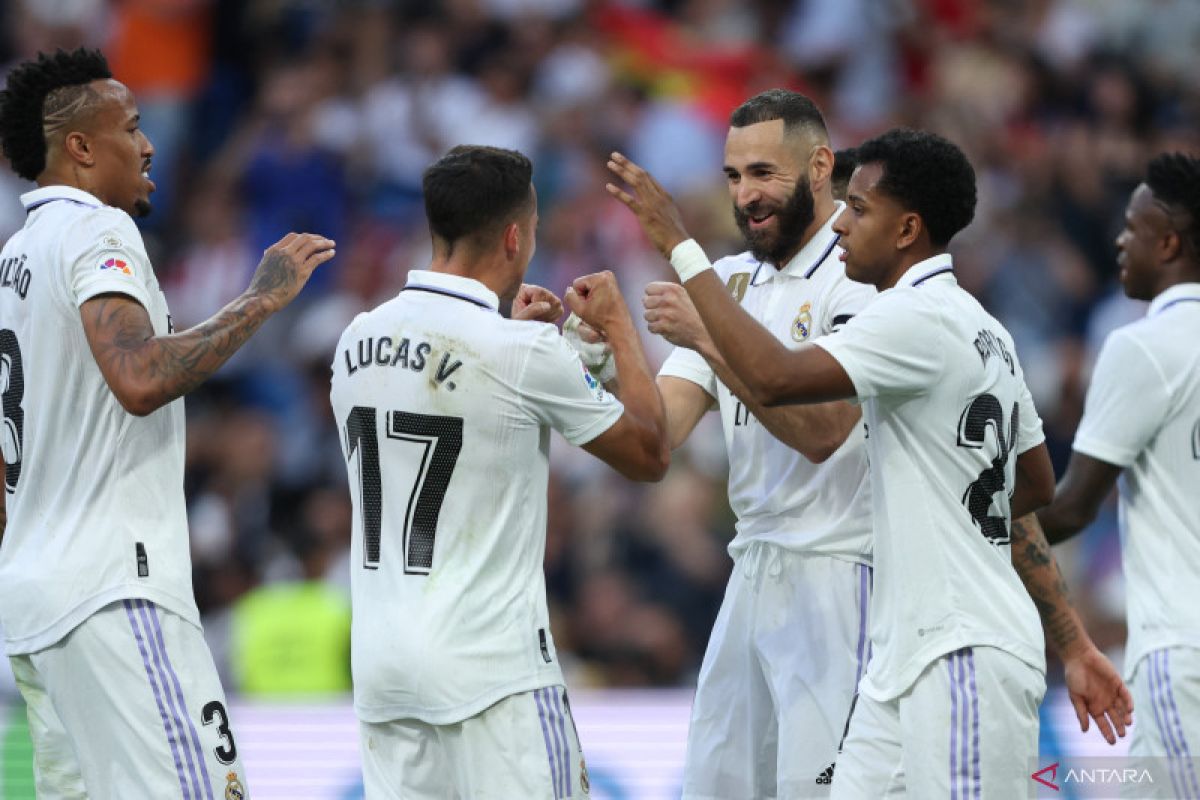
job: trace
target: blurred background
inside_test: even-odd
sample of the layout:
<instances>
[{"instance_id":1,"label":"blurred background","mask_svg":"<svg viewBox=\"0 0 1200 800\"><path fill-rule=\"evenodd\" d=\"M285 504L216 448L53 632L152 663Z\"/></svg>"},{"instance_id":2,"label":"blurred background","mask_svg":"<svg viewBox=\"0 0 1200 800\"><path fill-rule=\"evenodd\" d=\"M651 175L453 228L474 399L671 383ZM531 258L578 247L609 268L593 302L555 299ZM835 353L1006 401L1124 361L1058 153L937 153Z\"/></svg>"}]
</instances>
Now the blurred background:
<instances>
[{"instance_id":1,"label":"blurred background","mask_svg":"<svg viewBox=\"0 0 1200 800\"><path fill-rule=\"evenodd\" d=\"M421 170L452 145L475 142L519 149L533 158L542 221L529 279L561 293L575 276L612 267L637 311L645 282L669 277L669 268L644 242L632 216L603 193L605 154L618 148L655 173L680 202L690 226L713 257L742 250L720 168L729 112L743 99L773 85L803 90L824 109L836 149L900 124L936 130L964 147L978 171L981 199L975 223L954 242L958 277L1013 333L1060 474L1066 463L1095 352L1109 330L1144 313L1116 287L1113 243L1128 195L1152 154L1168 149L1200 150L1200 4L1194 0L474 0L5 0L0 6L0 71L43 50L84 45L103 48L117 77L136 92L145 131L156 147L154 211L142 228L178 329L203 320L246 287L262 250L290 230L315 231L339 240L339 255L210 382L188 398L188 497L196 594L210 642L235 708L235 728L257 797L355 797L357 744L348 697L350 507L345 470L328 404L329 362L338 334L355 314L388 298L430 257L420 195ZM555 635L571 687L584 698L578 713L599 797L670 797L676 789L690 692L731 564L724 548L734 532L724 490L726 464L718 420L712 414L679 453L661 485L636 486L558 439L553 447L546 573ZM1095 640L1121 664L1123 601L1114 505L1083 535L1057 551ZM4 695L2 797L32 797L22 708L9 680ZM1074 735L1054 689L1047 700L1042 750L1055 758L1094 749L1099 737ZM0 236L24 224L18 195L31 188L0 166ZM647 333L646 346L656 367L670 348ZM633 761L605 755L603 728ZM330 783L301 775L324 764ZM638 783L651 760L658 783Z\"/></svg>"}]
</instances>

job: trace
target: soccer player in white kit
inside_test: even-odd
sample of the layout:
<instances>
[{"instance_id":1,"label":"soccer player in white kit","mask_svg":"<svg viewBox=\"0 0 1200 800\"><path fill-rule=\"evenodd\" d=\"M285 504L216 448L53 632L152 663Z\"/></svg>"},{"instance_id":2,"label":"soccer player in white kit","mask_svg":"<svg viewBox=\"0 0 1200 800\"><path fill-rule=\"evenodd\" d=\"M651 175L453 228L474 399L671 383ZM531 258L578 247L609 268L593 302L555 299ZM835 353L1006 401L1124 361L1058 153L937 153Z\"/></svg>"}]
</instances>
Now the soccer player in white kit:
<instances>
[{"instance_id":1,"label":"soccer player in white kit","mask_svg":"<svg viewBox=\"0 0 1200 800\"><path fill-rule=\"evenodd\" d=\"M608 190L634 212L660 251L669 255L719 352L759 402L765 405L856 398L864 405L872 485L875 579L870 628L874 647L834 777L833 796L873 798L906 791L917 797L1022 796L1037 752L1038 705L1046 685L1039 617L1009 554L1009 509L1026 514L1048 498L1053 477L1037 417L1007 332L956 284L946 244L974 215L974 172L958 148L933 134L896 130L860 146L846 209L833 225L844 246L847 276L877 286L881 295L837 332L790 351L733 302L697 244L688 238L668 197L646 172L616 153L608 165L630 188L609 185ZM1122 725L1120 682L1105 659L1089 661L1075 686L1086 693L1087 709Z\"/></svg>"},{"instance_id":2,"label":"soccer player in white kit","mask_svg":"<svg viewBox=\"0 0 1200 800\"><path fill-rule=\"evenodd\" d=\"M1151 302L1145 318L1115 330L1104 343L1095 366L1069 464L1051 504L1036 515L1052 544L1070 537L1090 523L1115 484L1120 488L1120 529L1126 585L1128 632L1124 669L1140 713L1131 744L1131 755L1167 759L1172 798L1200 798L1200 615L1200 506L1195 495L1200 469L1200 259L1200 159L1175 152L1151 160L1145 181L1133 191L1125 213L1125 224L1116 241L1121 282L1128 297Z\"/></svg>"},{"instance_id":3,"label":"soccer player in white kit","mask_svg":"<svg viewBox=\"0 0 1200 800\"><path fill-rule=\"evenodd\" d=\"M14 68L0 97L0 143L15 172L40 187L21 196L29 218L0 252L0 389L2 393L6 523L0 553L0 610L11 667L28 708L38 798L234 799L246 797L246 783L218 676L201 631L193 594L183 487L184 413L181 396L211 375L271 314L292 300L317 265L333 256L331 240L294 233L266 252L248 290L209 320L185 332L172 334L168 309L132 217L150 212L152 146L139 129L134 96L112 76L98 51L79 50L36 59Z\"/></svg>"},{"instance_id":4,"label":"soccer player in white kit","mask_svg":"<svg viewBox=\"0 0 1200 800\"><path fill-rule=\"evenodd\" d=\"M413 270L399 296L351 321L334 353L331 400L347 459L354 512L352 555L352 668L367 797L412 800L552 799L585 797L590 789L549 624L542 567L546 530L550 429L636 480L659 480L670 462L664 410L629 313L610 273L578 280L565 298L575 312L585 309L612 346L622 400L600 387L553 324L562 307L548 292L520 291L511 321L499 315L500 302L516 296L534 248L537 211L529 160L515 151L459 146L426 170L422 184L435 255L428 270ZM544 321L524 320L540 302Z\"/></svg>"},{"instance_id":5,"label":"soccer player in white kit","mask_svg":"<svg viewBox=\"0 0 1200 800\"><path fill-rule=\"evenodd\" d=\"M720 358L682 287L675 283L651 283L643 300L649 329L677 345L658 373L673 447L680 446L715 400L719 408L730 462L729 502L738 517L737 534L728 548L736 563L699 672L689 731L682 795L687 799L827 797L837 754L868 655L867 629L870 588L870 501L865 442L858 408L845 402L768 409L758 404ZM713 268L741 305L792 348L839 329L876 295L872 286L847 280L832 222L843 206L833 200L830 187L833 159L823 118L811 100L795 92L775 88L750 99L732 113L724 165L736 221L750 250L718 261Z\"/></svg>"}]
</instances>

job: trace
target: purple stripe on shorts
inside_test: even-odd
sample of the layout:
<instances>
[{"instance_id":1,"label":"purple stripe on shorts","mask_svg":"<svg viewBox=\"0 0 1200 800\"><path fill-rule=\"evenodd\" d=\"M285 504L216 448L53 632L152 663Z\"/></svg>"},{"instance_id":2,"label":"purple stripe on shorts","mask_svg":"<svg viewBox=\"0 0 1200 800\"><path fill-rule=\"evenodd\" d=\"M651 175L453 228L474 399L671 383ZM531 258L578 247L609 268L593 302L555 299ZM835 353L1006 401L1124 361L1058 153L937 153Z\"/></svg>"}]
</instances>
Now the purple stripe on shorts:
<instances>
[{"instance_id":1,"label":"purple stripe on shorts","mask_svg":"<svg viewBox=\"0 0 1200 800\"><path fill-rule=\"evenodd\" d=\"M546 711L543 705L542 689L534 690L534 695L537 706L551 773L555 800L560 800L559 787L560 783L559 779L557 763L551 741Z\"/></svg>"},{"instance_id":2,"label":"purple stripe on shorts","mask_svg":"<svg viewBox=\"0 0 1200 800\"><path fill-rule=\"evenodd\" d=\"M950 778L951 800L959 800L958 783L958 768L957 761L958 745L957 741L958 731L958 699L954 663L956 655L952 654L947 658L947 666L950 678L950 697L951 709L950 732Z\"/></svg>"},{"instance_id":3,"label":"purple stripe on shorts","mask_svg":"<svg viewBox=\"0 0 1200 800\"><path fill-rule=\"evenodd\" d=\"M868 621L869 588L871 568L865 565L859 564L860 579L859 596L860 617L857 650L857 663L855 685L856 692L864 671Z\"/></svg>"},{"instance_id":4,"label":"purple stripe on shorts","mask_svg":"<svg viewBox=\"0 0 1200 800\"><path fill-rule=\"evenodd\" d=\"M551 687L549 690L553 696L556 711L558 716L557 723L564 747L563 760L563 769L562 773L564 786L564 797L573 797L571 777L571 766L572 754L568 737L565 731L565 715L562 707L560 690L556 687Z\"/></svg>"},{"instance_id":5,"label":"purple stripe on shorts","mask_svg":"<svg viewBox=\"0 0 1200 800\"><path fill-rule=\"evenodd\" d=\"M976 673L972 648L967 648L967 661L969 668L971 704L972 739L972 771L973 789L972 796L979 799L981 795L980 735L979 730L979 703L976 679Z\"/></svg>"},{"instance_id":6,"label":"purple stripe on shorts","mask_svg":"<svg viewBox=\"0 0 1200 800\"><path fill-rule=\"evenodd\" d=\"M1169 650L1165 649L1162 652L1162 680L1166 696L1172 715L1178 742L1184 761L1181 769L1182 777L1190 792L1190 797L1200 797L1200 783L1198 783L1190 753L1171 684L1169 661Z\"/></svg>"},{"instance_id":7,"label":"purple stripe on shorts","mask_svg":"<svg viewBox=\"0 0 1200 800\"><path fill-rule=\"evenodd\" d=\"M124 599L123 604L130 622L135 641L142 658L145 671L152 690L176 768L181 790L181 794L184 800L190 800L191 794L189 790L188 779L183 767L176 738L163 703L154 669L150 661L143 636L138 626L138 622L133 610L132 602Z\"/></svg>"},{"instance_id":8,"label":"purple stripe on shorts","mask_svg":"<svg viewBox=\"0 0 1200 800\"><path fill-rule=\"evenodd\" d=\"M959 775L961 796L964 800L968 800L970 796L969 787L970 768L969 764L970 752L970 741L969 737L971 716L967 687L966 649L957 652L956 666L958 678L958 689L960 697L960 756Z\"/></svg>"},{"instance_id":9,"label":"purple stripe on shorts","mask_svg":"<svg viewBox=\"0 0 1200 800\"><path fill-rule=\"evenodd\" d=\"M1161 682L1158 651L1152 651L1147 658L1150 678L1151 703L1162 743L1167 752L1168 762L1168 768L1174 790L1176 795L1181 795L1180 781L1177 772L1176 758L1178 754L1169 725L1163 722L1166 716L1165 705L1162 698Z\"/></svg>"},{"instance_id":10,"label":"purple stripe on shorts","mask_svg":"<svg viewBox=\"0 0 1200 800\"><path fill-rule=\"evenodd\" d=\"M149 614L153 627L153 634L160 652L168 674L172 681L175 697L179 707L181 719L186 723L196 758L196 763L207 800L213 800L211 781L205 764L203 752L198 734L187 709L179 678L170 660L156 608L153 603L143 601L144 608Z\"/></svg>"}]
</instances>

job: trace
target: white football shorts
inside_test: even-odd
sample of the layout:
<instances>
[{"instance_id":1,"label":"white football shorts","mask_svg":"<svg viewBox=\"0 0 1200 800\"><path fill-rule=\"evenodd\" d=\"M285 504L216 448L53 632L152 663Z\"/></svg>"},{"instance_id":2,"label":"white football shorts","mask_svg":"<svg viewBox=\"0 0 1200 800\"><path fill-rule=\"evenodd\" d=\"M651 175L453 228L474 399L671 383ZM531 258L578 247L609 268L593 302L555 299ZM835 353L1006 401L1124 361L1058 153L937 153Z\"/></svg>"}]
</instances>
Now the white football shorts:
<instances>
[{"instance_id":1,"label":"white football shorts","mask_svg":"<svg viewBox=\"0 0 1200 800\"><path fill-rule=\"evenodd\" d=\"M1046 687L1043 673L1003 650L991 647L964 648L931 662L907 691L891 701L878 702L860 693L851 720L849 732L835 771L832 797L838 800L874 800L891 797L1012 800L1029 796L1032 787L1030 773L1038 754L1039 708Z\"/></svg>"},{"instance_id":2,"label":"white football shorts","mask_svg":"<svg viewBox=\"0 0 1200 800\"><path fill-rule=\"evenodd\" d=\"M411 718L380 723L360 722L360 739L366 800L542 800L587 799L590 790L586 767L564 686L558 685L506 697L480 713L458 723L434 725Z\"/></svg>"},{"instance_id":3,"label":"white football shorts","mask_svg":"<svg viewBox=\"0 0 1200 800\"><path fill-rule=\"evenodd\" d=\"M738 555L702 664L689 727L683 794L684 800L769 800L828 796L838 748L845 734L856 690L869 657L868 616L872 570L864 565L823 556L798 553L766 542L753 542Z\"/></svg>"},{"instance_id":4,"label":"white football shorts","mask_svg":"<svg viewBox=\"0 0 1200 800\"><path fill-rule=\"evenodd\" d=\"M88 618L57 643L36 653L9 657L16 682L26 702L34 754L35 785L39 800L87 798L91 800L168 800L243 800L247 797L246 778L239 759L225 699L210 652L199 627L146 600L123 600L110 604Z\"/></svg>"}]
</instances>

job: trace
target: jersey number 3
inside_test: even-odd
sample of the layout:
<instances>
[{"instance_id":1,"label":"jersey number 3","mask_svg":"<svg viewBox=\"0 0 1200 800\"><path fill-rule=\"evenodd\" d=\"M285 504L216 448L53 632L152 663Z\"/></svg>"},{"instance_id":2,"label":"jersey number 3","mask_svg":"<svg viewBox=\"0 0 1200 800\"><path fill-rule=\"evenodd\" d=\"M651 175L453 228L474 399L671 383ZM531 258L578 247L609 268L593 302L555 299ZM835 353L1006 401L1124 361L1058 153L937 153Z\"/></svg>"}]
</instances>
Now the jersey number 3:
<instances>
[{"instance_id":1,"label":"jersey number 3","mask_svg":"<svg viewBox=\"0 0 1200 800\"><path fill-rule=\"evenodd\" d=\"M998 445L998 450L989 467L983 470L975 481L968 486L963 496L963 502L982 533L993 544L1007 544L1010 540L1007 516L993 516L989 514L995 494L1002 492L1008 493L1006 482L1006 466L1015 442L1019 419L1018 404L1013 405L1007 437L1004 428L1004 414L1000 401L992 394L984 394L975 398L964 410L960 418L957 446L972 449L981 449L985 446L987 429L992 428Z\"/></svg>"},{"instance_id":2,"label":"jersey number 3","mask_svg":"<svg viewBox=\"0 0 1200 800\"><path fill-rule=\"evenodd\" d=\"M404 523L404 573L409 574L428 574L431 569L437 525L444 498L462 446L463 418L388 411L386 415L386 434L388 439L419 446L420 461L416 479L409 492ZM363 529L363 567L376 570L380 565L382 509L384 500L377 426L377 409L370 407L356 406L350 411L345 424L348 456L353 457L357 452Z\"/></svg>"},{"instance_id":3,"label":"jersey number 3","mask_svg":"<svg viewBox=\"0 0 1200 800\"><path fill-rule=\"evenodd\" d=\"M14 493L21 474L23 443L23 427L24 417L22 403L24 396L24 383L21 351L15 333L7 328L0 331L0 387L2 391L3 426L3 453L5 464L5 490L10 494Z\"/></svg>"}]
</instances>

